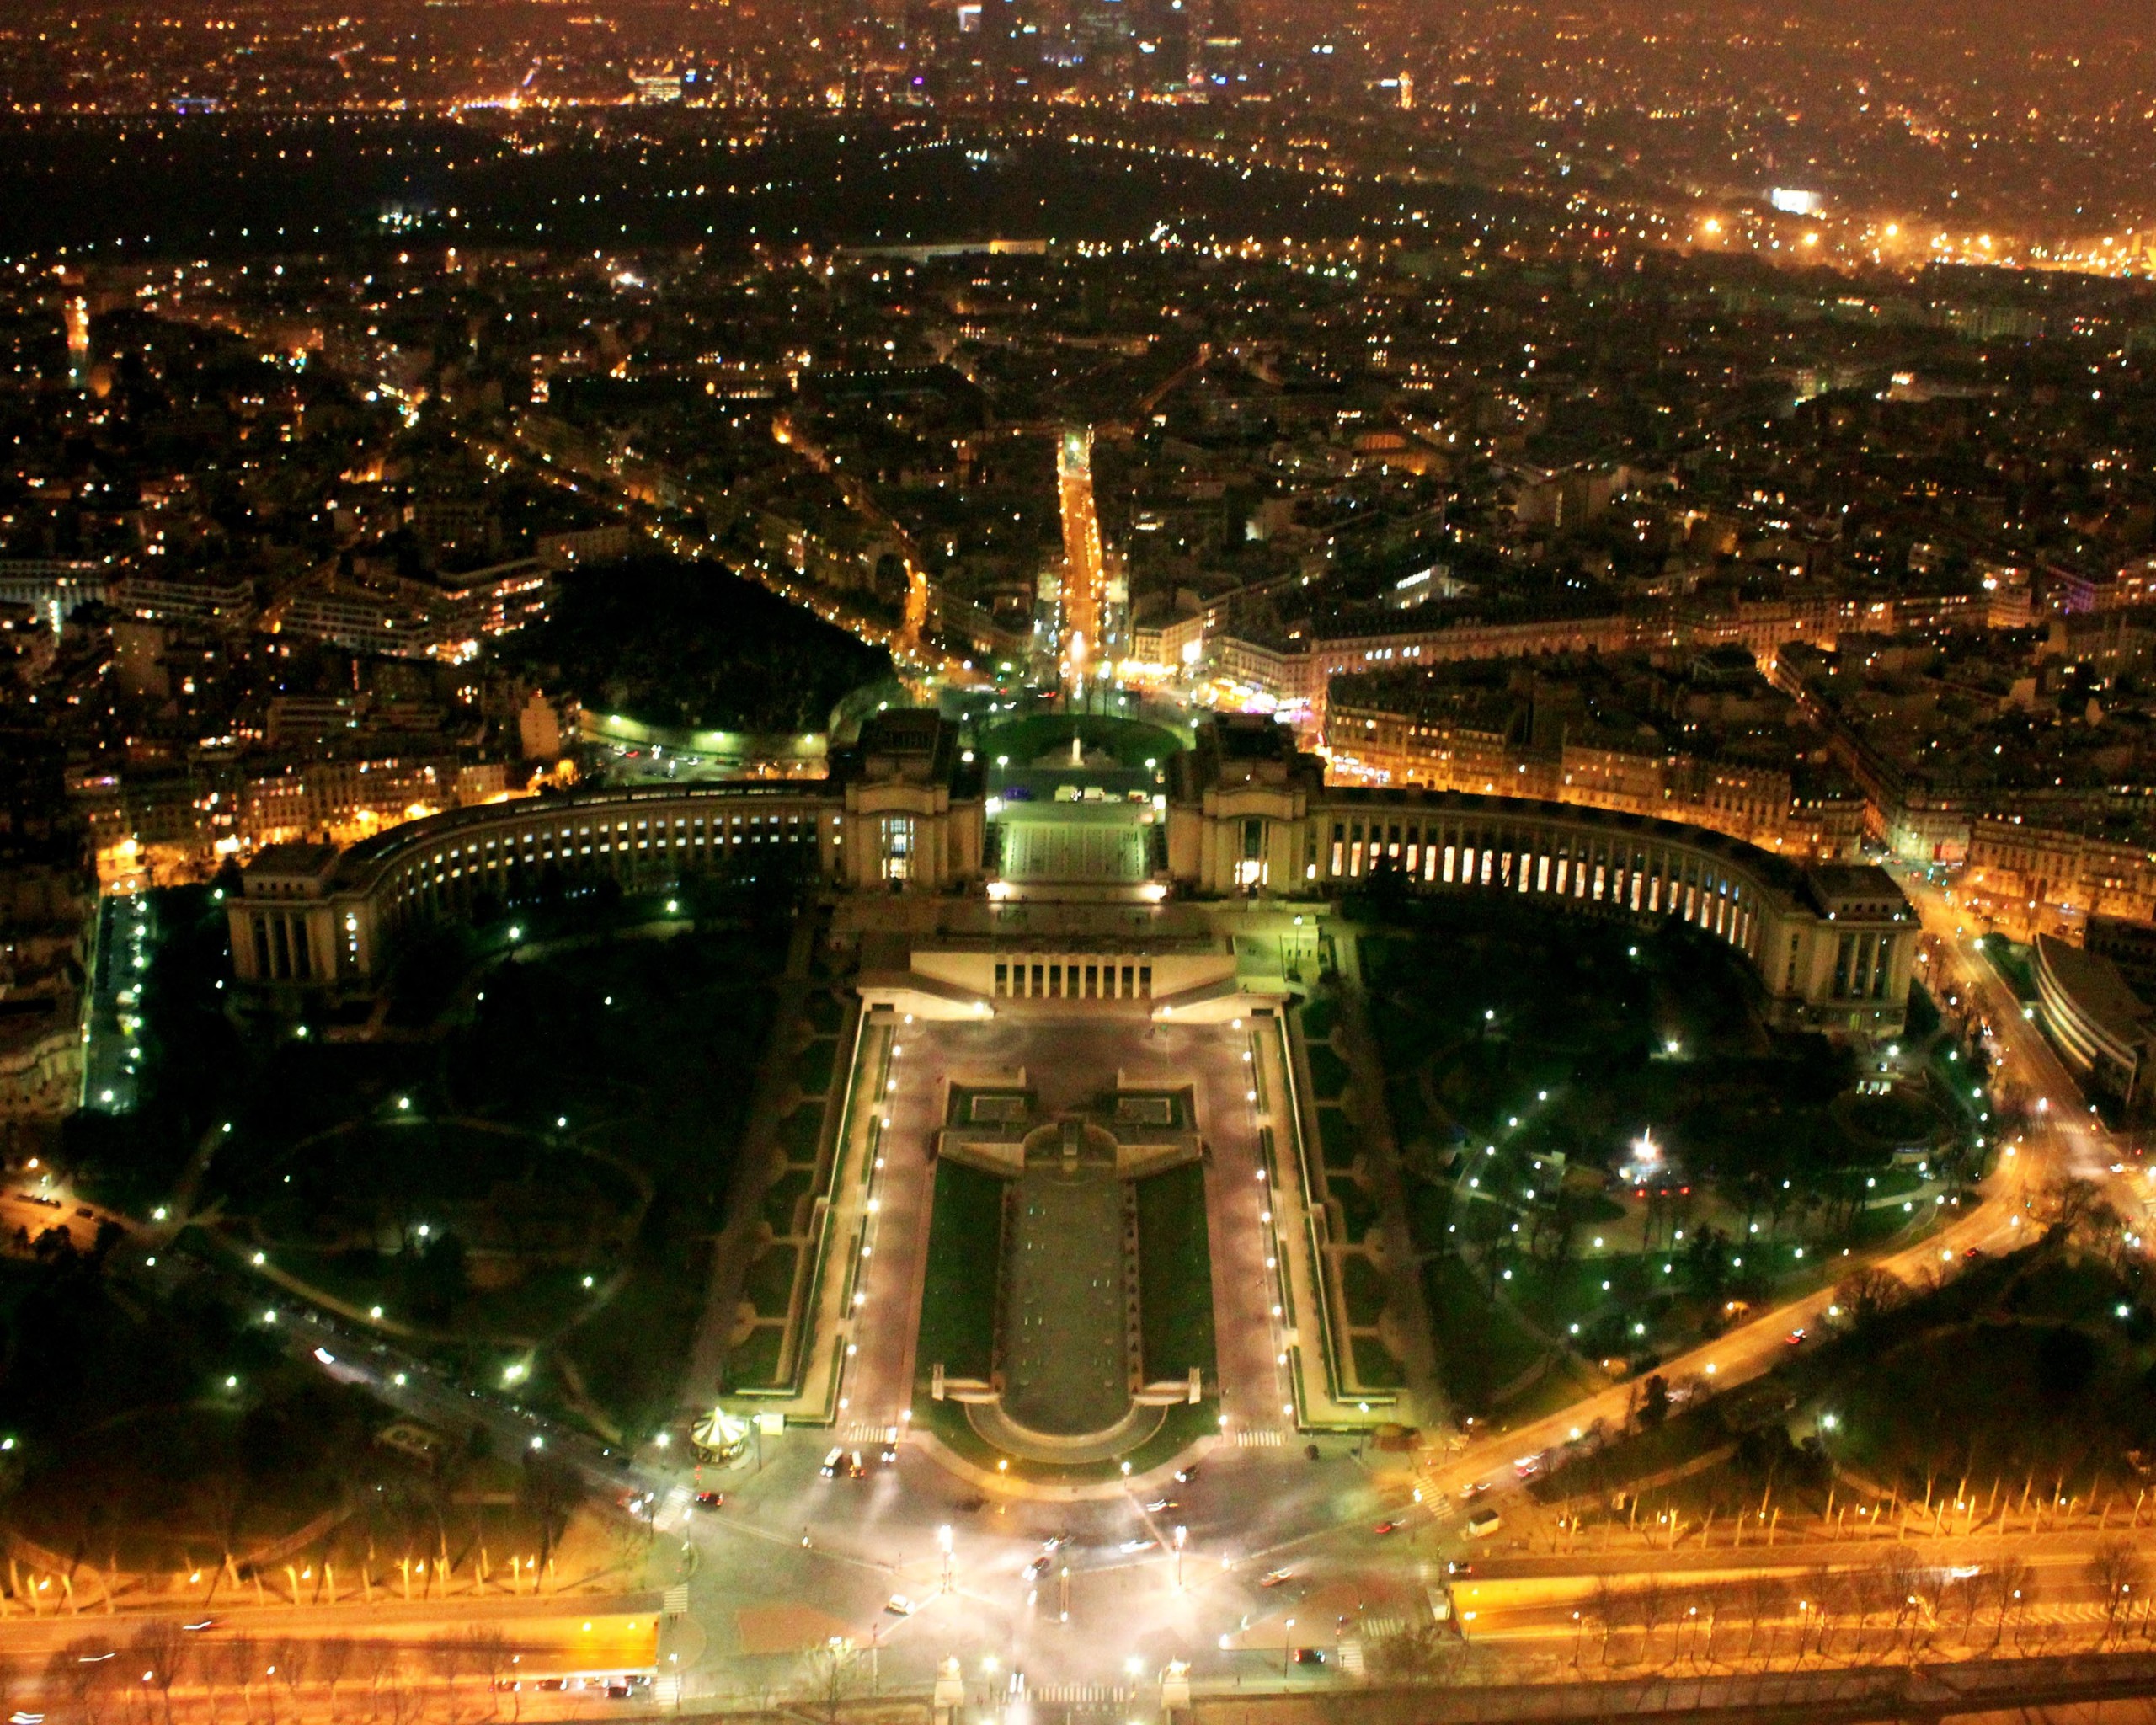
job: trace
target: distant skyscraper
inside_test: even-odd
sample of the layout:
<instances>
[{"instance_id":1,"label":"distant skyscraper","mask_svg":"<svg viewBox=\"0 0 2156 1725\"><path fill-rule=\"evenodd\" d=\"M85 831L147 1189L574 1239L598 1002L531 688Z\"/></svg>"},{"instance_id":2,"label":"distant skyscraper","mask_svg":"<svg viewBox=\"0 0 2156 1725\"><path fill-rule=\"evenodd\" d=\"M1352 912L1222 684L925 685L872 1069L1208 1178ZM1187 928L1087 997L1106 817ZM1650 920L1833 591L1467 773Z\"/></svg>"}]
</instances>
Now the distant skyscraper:
<instances>
[{"instance_id":1,"label":"distant skyscraper","mask_svg":"<svg viewBox=\"0 0 2156 1725\"><path fill-rule=\"evenodd\" d=\"M1181 88L1187 83L1192 67L1192 19L1189 7L1195 0L1129 0L1135 8L1135 37L1139 56L1139 75L1147 87L1161 92Z\"/></svg>"},{"instance_id":2,"label":"distant skyscraper","mask_svg":"<svg viewBox=\"0 0 2156 1725\"><path fill-rule=\"evenodd\" d=\"M1216 85L1234 83L1244 75L1244 45L1239 0L1213 0L1203 45L1203 65L1208 81Z\"/></svg>"}]
</instances>

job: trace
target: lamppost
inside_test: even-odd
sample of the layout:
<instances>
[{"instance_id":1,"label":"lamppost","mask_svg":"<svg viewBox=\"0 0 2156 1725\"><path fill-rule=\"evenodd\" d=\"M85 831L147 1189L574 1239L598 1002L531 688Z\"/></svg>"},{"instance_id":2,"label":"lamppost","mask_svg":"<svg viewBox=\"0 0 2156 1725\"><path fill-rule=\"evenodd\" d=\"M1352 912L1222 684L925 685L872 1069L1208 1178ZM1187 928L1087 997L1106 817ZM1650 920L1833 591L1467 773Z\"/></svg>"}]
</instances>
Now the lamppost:
<instances>
[{"instance_id":1,"label":"lamppost","mask_svg":"<svg viewBox=\"0 0 2156 1725\"><path fill-rule=\"evenodd\" d=\"M1292 1616L1285 1620L1283 1632L1283 1683L1288 1677L1292 1654L1292 1633L1297 1621Z\"/></svg>"},{"instance_id":2,"label":"lamppost","mask_svg":"<svg viewBox=\"0 0 2156 1725\"><path fill-rule=\"evenodd\" d=\"M1183 1590L1182 1558L1187 1534L1187 1526L1178 1525L1174 1529L1173 1538L1174 1567L1174 1588L1179 1593Z\"/></svg>"},{"instance_id":3,"label":"lamppost","mask_svg":"<svg viewBox=\"0 0 2156 1725\"><path fill-rule=\"evenodd\" d=\"M948 1524L938 1527L937 1537L942 1560L940 1590L947 1594L952 1590L953 1577L953 1530Z\"/></svg>"}]
</instances>

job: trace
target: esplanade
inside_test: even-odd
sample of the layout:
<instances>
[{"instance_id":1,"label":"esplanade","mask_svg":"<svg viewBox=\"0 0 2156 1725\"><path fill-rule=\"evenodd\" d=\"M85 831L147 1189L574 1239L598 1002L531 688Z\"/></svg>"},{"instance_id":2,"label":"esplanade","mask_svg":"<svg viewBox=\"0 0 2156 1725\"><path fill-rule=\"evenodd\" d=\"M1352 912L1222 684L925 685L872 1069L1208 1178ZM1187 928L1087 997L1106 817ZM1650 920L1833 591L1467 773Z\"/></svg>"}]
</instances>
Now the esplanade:
<instances>
[{"instance_id":1,"label":"esplanade","mask_svg":"<svg viewBox=\"0 0 2156 1725\"><path fill-rule=\"evenodd\" d=\"M697 876L786 874L853 895L884 894L1011 909L1032 903L1080 914L1092 905L1131 954L1146 950L1141 911L1167 899L1219 905L1321 899L1378 884L1411 893L1510 893L1572 911L1657 922L1672 917L1740 949L1758 975L1773 1019L1833 1032L1893 1033L1901 1027L1919 932L1913 912L1884 870L1865 865L1806 866L1703 828L1593 808L1461 793L1326 786L1321 764L1269 721L1229 717L1200 725L1190 747L1133 765L1053 753L1016 766L963 741L959 726L926 710L879 713L823 781L621 788L552 794L457 810L398 825L348 850L307 844L272 846L253 859L228 911L237 977L275 1000L371 992L381 985L400 938L440 918L501 914L571 884L609 879L630 893L655 893ZM969 938L980 997L1034 993L1038 933ZM1062 996L1102 969L1052 959ZM1082 830L1088 842L1051 846L1019 840L1060 827ZM1121 962L1091 988L1122 998L1134 975Z\"/></svg>"}]
</instances>

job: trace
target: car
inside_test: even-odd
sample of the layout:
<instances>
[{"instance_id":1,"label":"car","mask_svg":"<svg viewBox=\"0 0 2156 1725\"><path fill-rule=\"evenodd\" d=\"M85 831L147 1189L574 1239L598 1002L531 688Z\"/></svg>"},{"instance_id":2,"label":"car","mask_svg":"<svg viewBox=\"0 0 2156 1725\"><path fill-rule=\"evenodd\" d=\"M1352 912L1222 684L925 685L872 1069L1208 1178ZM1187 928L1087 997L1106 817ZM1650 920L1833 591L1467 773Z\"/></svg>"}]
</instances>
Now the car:
<instances>
[{"instance_id":1,"label":"car","mask_svg":"<svg viewBox=\"0 0 2156 1725\"><path fill-rule=\"evenodd\" d=\"M1493 1535L1502 1525L1501 1512L1492 1507L1486 1507L1472 1513L1467 1519L1465 1527L1465 1535L1470 1538L1486 1538Z\"/></svg>"},{"instance_id":2,"label":"car","mask_svg":"<svg viewBox=\"0 0 2156 1725\"><path fill-rule=\"evenodd\" d=\"M1051 1553L1072 1543L1072 1536L1068 1531L1061 1531L1049 1536L1042 1541L1043 1552Z\"/></svg>"},{"instance_id":3,"label":"car","mask_svg":"<svg viewBox=\"0 0 2156 1725\"><path fill-rule=\"evenodd\" d=\"M898 1450L895 1444L887 1443L880 1449L878 1459L882 1466L889 1466L896 1463L898 1457Z\"/></svg>"},{"instance_id":4,"label":"car","mask_svg":"<svg viewBox=\"0 0 2156 1725\"><path fill-rule=\"evenodd\" d=\"M1445 1565L1445 1573L1449 1578L1470 1578L1476 1574L1475 1565L1471 1562L1465 1560L1449 1560Z\"/></svg>"},{"instance_id":5,"label":"car","mask_svg":"<svg viewBox=\"0 0 2156 1725\"><path fill-rule=\"evenodd\" d=\"M723 1506L726 1500L724 1493L716 1491L704 1491L696 1493L694 1500L697 1507L706 1509L716 1509Z\"/></svg>"},{"instance_id":6,"label":"car","mask_svg":"<svg viewBox=\"0 0 2156 1725\"><path fill-rule=\"evenodd\" d=\"M1522 1481L1532 1480L1545 1471L1545 1457L1540 1452L1514 1459L1513 1466L1516 1477Z\"/></svg>"},{"instance_id":7,"label":"car","mask_svg":"<svg viewBox=\"0 0 2156 1725\"><path fill-rule=\"evenodd\" d=\"M1179 1499L1171 1497L1163 1497L1149 1501L1143 1506L1148 1513L1156 1514L1171 1511L1180 1508Z\"/></svg>"},{"instance_id":8,"label":"car","mask_svg":"<svg viewBox=\"0 0 2156 1725\"><path fill-rule=\"evenodd\" d=\"M1298 1665L1323 1666L1326 1662L1326 1655L1321 1648L1305 1647L1294 1649L1293 1656L1294 1663Z\"/></svg>"},{"instance_id":9,"label":"car","mask_svg":"<svg viewBox=\"0 0 2156 1725\"><path fill-rule=\"evenodd\" d=\"M1784 1341L1785 1346L1792 1348L1801 1346L1806 1338L1807 1332L1804 1327L1800 1327L1793 1329L1785 1337Z\"/></svg>"},{"instance_id":10,"label":"car","mask_svg":"<svg viewBox=\"0 0 2156 1725\"><path fill-rule=\"evenodd\" d=\"M1046 1573L1051 1566L1053 1560L1050 1555L1044 1553L1032 1559L1026 1567L1024 1573L1027 1580L1037 1580Z\"/></svg>"},{"instance_id":11,"label":"car","mask_svg":"<svg viewBox=\"0 0 2156 1725\"><path fill-rule=\"evenodd\" d=\"M1389 1519L1377 1523L1373 1529L1374 1533L1380 1535L1386 1535L1402 1528L1406 1524L1398 1519Z\"/></svg>"},{"instance_id":12,"label":"car","mask_svg":"<svg viewBox=\"0 0 2156 1725\"><path fill-rule=\"evenodd\" d=\"M180 1626L185 1631L190 1632L200 1632L209 1630L214 1626L217 1620L211 1617L205 1617L200 1620L184 1623Z\"/></svg>"},{"instance_id":13,"label":"car","mask_svg":"<svg viewBox=\"0 0 2156 1725\"><path fill-rule=\"evenodd\" d=\"M819 1466L819 1472L820 1477L826 1479L835 1478L844 1459L845 1452L841 1447L833 1447L827 1452Z\"/></svg>"},{"instance_id":14,"label":"car","mask_svg":"<svg viewBox=\"0 0 2156 1725\"><path fill-rule=\"evenodd\" d=\"M1172 1477L1177 1483L1187 1483L1198 1477L1199 1470L1197 1465L1193 1464L1177 1471Z\"/></svg>"},{"instance_id":15,"label":"car","mask_svg":"<svg viewBox=\"0 0 2156 1725\"><path fill-rule=\"evenodd\" d=\"M1463 1503L1471 1501L1488 1493L1492 1488L1492 1482L1484 1481L1471 1484L1463 1489L1460 1497Z\"/></svg>"},{"instance_id":16,"label":"car","mask_svg":"<svg viewBox=\"0 0 2156 1725\"><path fill-rule=\"evenodd\" d=\"M861 1450L857 1450L848 1452L845 1465L847 1477L851 1479L860 1479L865 1476L867 1471Z\"/></svg>"},{"instance_id":17,"label":"car","mask_svg":"<svg viewBox=\"0 0 2156 1725\"><path fill-rule=\"evenodd\" d=\"M1980 1248L1972 1247L1967 1249L1963 1254L1965 1259L1976 1259L1981 1258L1984 1255Z\"/></svg>"},{"instance_id":18,"label":"car","mask_svg":"<svg viewBox=\"0 0 2156 1725\"><path fill-rule=\"evenodd\" d=\"M903 1594L894 1594L889 1598L885 1603L883 1609L886 1613L900 1617L910 1617L916 1609L916 1602Z\"/></svg>"},{"instance_id":19,"label":"car","mask_svg":"<svg viewBox=\"0 0 2156 1725\"><path fill-rule=\"evenodd\" d=\"M608 1683L606 1687L606 1696L611 1700L629 1700L633 1693L630 1685L624 1681Z\"/></svg>"},{"instance_id":20,"label":"car","mask_svg":"<svg viewBox=\"0 0 2156 1725\"><path fill-rule=\"evenodd\" d=\"M1270 1589L1278 1587L1293 1578L1293 1572L1286 1568L1278 1568L1268 1572L1258 1578L1258 1584L1261 1588Z\"/></svg>"},{"instance_id":21,"label":"car","mask_svg":"<svg viewBox=\"0 0 2156 1725\"><path fill-rule=\"evenodd\" d=\"M1149 1538L1134 1537L1122 1542L1119 1550L1127 1554L1133 1554L1153 1548L1158 1544L1157 1541Z\"/></svg>"}]
</instances>

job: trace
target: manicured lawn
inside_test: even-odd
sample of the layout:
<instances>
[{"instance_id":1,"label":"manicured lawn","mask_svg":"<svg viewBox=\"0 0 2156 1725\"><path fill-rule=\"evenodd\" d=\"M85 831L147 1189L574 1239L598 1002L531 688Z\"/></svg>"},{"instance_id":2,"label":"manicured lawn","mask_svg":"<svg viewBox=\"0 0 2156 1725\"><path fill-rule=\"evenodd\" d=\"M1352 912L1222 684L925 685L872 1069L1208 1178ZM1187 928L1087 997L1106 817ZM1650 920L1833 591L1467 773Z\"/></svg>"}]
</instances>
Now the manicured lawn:
<instances>
[{"instance_id":1,"label":"manicured lawn","mask_svg":"<svg viewBox=\"0 0 2156 1725\"><path fill-rule=\"evenodd\" d=\"M761 1318L783 1318L787 1315L799 1250L792 1244L775 1243L769 1245L750 1266L744 1284L744 1295Z\"/></svg>"},{"instance_id":2,"label":"manicured lawn","mask_svg":"<svg viewBox=\"0 0 2156 1725\"><path fill-rule=\"evenodd\" d=\"M1321 1105L1316 1109L1321 1150L1324 1167L1329 1171L1346 1171L1353 1167L1358 1147L1356 1132L1341 1109L1335 1105Z\"/></svg>"},{"instance_id":3,"label":"manicured lawn","mask_svg":"<svg viewBox=\"0 0 2156 1725\"><path fill-rule=\"evenodd\" d=\"M1424 1291L1431 1317L1440 1372L1448 1397L1464 1412L1484 1416L1492 1411L1495 1393L1533 1365L1545 1349L1502 1307L1492 1304L1475 1283L1470 1272L1456 1258L1439 1257L1424 1266Z\"/></svg>"},{"instance_id":4,"label":"manicured lawn","mask_svg":"<svg viewBox=\"0 0 2156 1725\"><path fill-rule=\"evenodd\" d=\"M801 1103L779 1124L778 1140L790 1162L812 1166L817 1158L825 1111L823 1103L814 1101Z\"/></svg>"},{"instance_id":5,"label":"manicured lawn","mask_svg":"<svg viewBox=\"0 0 2156 1725\"><path fill-rule=\"evenodd\" d=\"M778 1374L785 1334L783 1325L770 1324L755 1327L744 1340L730 1349L724 1375L728 1389L780 1388Z\"/></svg>"},{"instance_id":6,"label":"manicured lawn","mask_svg":"<svg viewBox=\"0 0 2156 1725\"><path fill-rule=\"evenodd\" d=\"M1330 996L1317 996L1308 1000L1299 1011L1299 1024L1305 1041L1312 1044L1322 1044L1329 1038L1338 1018L1339 1007L1337 1000Z\"/></svg>"},{"instance_id":7,"label":"manicured lawn","mask_svg":"<svg viewBox=\"0 0 2156 1725\"><path fill-rule=\"evenodd\" d=\"M1377 1224L1380 1211L1375 1197L1360 1180L1348 1176L1334 1175L1328 1179L1328 1192L1340 1208L1345 1243L1359 1244Z\"/></svg>"},{"instance_id":8,"label":"manicured lawn","mask_svg":"<svg viewBox=\"0 0 2156 1725\"><path fill-rule=\"evenodd\" d=\"M837 1042L835 1038L819 1037L807 1044L796 1059L796 1082L803 1095L821 1097L830 1089L836 1059Z\"/></svg>"},{"instance_id":9,"label":"manicured lawn","mask_svg":"<svg viewBox=\"0 0 2156 1725\"><path fill-rule=\"evenodd\" d=\"M1170 730L1139 721L1121 720L1095 716L1040 713L1015 719L984 733L980 747L990 760L1006 756L1015 770L1052 752L1060 761L1075 729L1085 751L1106 750L1124 768L1142 768L1148 758L1161 762L1186 746L1184 739Z\"/></svg>"},{"instance_id":10,"label":"manicured lawn","mask_svg":"<svg viewBox=\"0 0 2156 1725\"><path fill-rule=\"evenodd\" d=\"M1137 1185L1141 1335L1145 1376L1150 1381L1181 1377L1195 1367L1210 1375L1216 1369L1215 1338L1203 1167L1193 1162L1139 1181Z\"/></svg>"},{"instance_id":11,"label":"manicured lawn","mask_svg":"<svg viewBox=\"0 0 2156 1725\"><path fill-rule=\"evenodd\" d=\"M937 1164L916 1358L918 1374L925 1380L939 1362L949 1376L985 1380L992 1368L999 1258L1006 1181L947 1158Z\"/></svg>"},{"instance_id":12,"label":"manicured lawn","mask_svg":"<svg viewBox=\"0 0 2156 1725\"><path fill-rule=\"evenodd\" d=\"M1374 1326L1378 1322L1390 1299L1390 1280L1369 1258L1360 1253L1346 1253L1340 1258L1343 1297L1350 1322L1357 1326Z\"/></svg>"},{"instance_id":13,"label":"manicured lawn","mask_svg":"<svg viewBox=\"0 0 2156 1725\"><path fill-rule=\"evenodd\" d=\"M675 1405L682 1370L706 1303L711 1268L708 1240L686 1237L672 1228L654 1225L632 1251L633 1273L605 1306L569 1332L555 1347L577 1363L589 1393L628 1434L641 1434L661 1425Z\"/></svg>"},{"instance_id":14,"label":"manicured lawn","mask_svg":"<svg viewBox=\"0 0 2156 1725\"><path fill-rule=\"evenodd\" d=\"M1372 1391L1393 1390L1403 1387L1406 1380L1400 1362L1376 1336L1358 1333L1349 1338L1357 1381L1364 1387Z\"/></svg>"},{"instance_id":15,"label":"manicured lawn","mask_svg":"<svg viewBox=\"0 0 2156 1725\"><path fill-rule=\"evenodd\" d=\"M1321 1102L1338 1099L1345 1089L1351 1074L1347 1063L1327 1043L1314 1042L1307 1044L1306 1052L1315 1094Z\"/></svg>"},{"instance_id":16,"label":"manicured lawn","mask_svg":"<svg viewBox=\"0 0 2156 1725\"><path fill-rule=\"evenodd\" d=\"M789 1167L767 1189L763 1203L763 1215L776 1236L793 1235L802 1225L801 1202L809 1193L814 1178L811 1169L803 1167Z\"/></svg>"}]
</instances>

